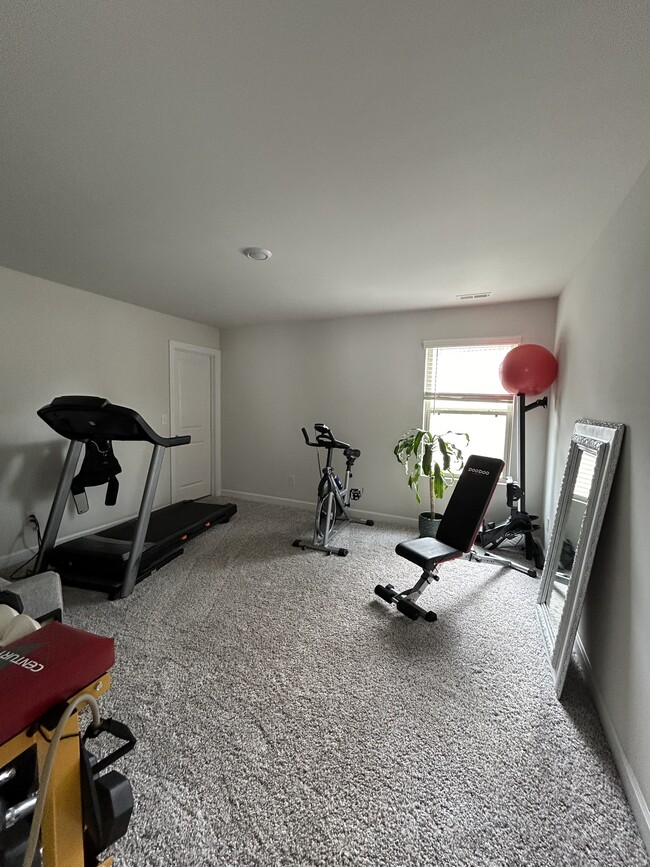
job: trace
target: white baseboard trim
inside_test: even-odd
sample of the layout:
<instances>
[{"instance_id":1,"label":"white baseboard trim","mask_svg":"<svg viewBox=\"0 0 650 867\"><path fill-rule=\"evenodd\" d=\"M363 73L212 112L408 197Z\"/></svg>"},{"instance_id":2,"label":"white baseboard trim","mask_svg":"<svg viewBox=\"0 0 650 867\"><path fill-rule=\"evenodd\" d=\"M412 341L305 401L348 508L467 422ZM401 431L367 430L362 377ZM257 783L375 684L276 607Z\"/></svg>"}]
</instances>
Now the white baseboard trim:
<instances>
[{"instance_id":1,"label":"white baseboard trim","mask_svg":"<svg viewBox=\"0 0 650 867\"><path fill-rule=\"evenodd\" d=\"M309 511L315 510L315 503L311 502L258 494L254 493L230 490L221 490L221 497L273 504ZM382 520L410 527L417 527L417 518L408 518L403 516L381 513L354 508L350 508L348 512L355 517L364 517L376 520Z\"/></svg>"},{"instance_id":2,"label":"white baseboard trim","mask_svg":"<svg viewBox=\"0 0 650 867\"><path fill-rule=\"evenodd\" d=\"M608 742L626 794L647 851L650 852L650 809L637 780L635 773L626 755L606 704L595 680L592 667L583 643L578 634L574 645L584 669L587 685L590 691Z\"/></svg>"},{"instance_id":3,"label":"white baseboard trim","mask_svg":"<svg viewBox=\"0 0 650 867\"><path fill-rule=\"evenodd\" d=\"M314 508L314 504L310 502L292 499L258 494L249 492L245 492L225 489L221 489L221 498L232 499L240 499L253 502L259 502L279 505L302 510L310 510Z\"/></svg>"},{"instance_id":4,"label":"white baseboard trim","mask_svg":"<svg viewBox=\"0 0 650 867\"><path fill-rule=\"evenodd\" d=\"M218 496L223 499L238 499L280 505L305 511L313 511L316 503L311 502L231 490L221 490ZM36 549L22 549L0 557L0 575L6 577L36 554ZM387 521L411 528L417 527L417 518L408 518L401 516L349 508L349 513L355 517L364 517L379 521ZM100 532L118 523L137 517L137 514L120 518L117 522L111 521L92 528L88 528L64 535L57 538L57 545L83 536ZM26 564L29 569L34 563Z\"/></svg>"},{"instance_id":5,"label":"white baseboard trim","mask_svg":"<svg viewBox=\"0 0 650 867\"><path fill-rule=\"evenodd\" d=\"M36 555L37 550L22 549L22 550L5 555L0 556L0 577L8 578L18 567L24 564ZM28 565L33 567L33 562Z\"/></svg>"}]
</instances>

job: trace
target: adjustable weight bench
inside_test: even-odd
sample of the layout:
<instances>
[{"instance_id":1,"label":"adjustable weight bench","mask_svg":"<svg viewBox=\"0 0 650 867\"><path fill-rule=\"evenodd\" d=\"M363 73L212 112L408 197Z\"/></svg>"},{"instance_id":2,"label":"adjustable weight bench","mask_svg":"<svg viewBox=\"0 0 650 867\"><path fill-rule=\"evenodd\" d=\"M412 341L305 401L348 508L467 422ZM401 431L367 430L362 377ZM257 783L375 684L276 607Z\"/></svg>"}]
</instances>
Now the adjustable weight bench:
<instances>
[{"instance_id":1,"label":"adjustable weight bench","mask_svg":"<svg viewBox=\"0 0 650 867\"><path fill-rule=\"evenodd\" d=\"M416 603L422 593L433 580L440 580L436 570L440 564L460 557L471 550L505 463L495 458L472 455L468 459L458 480L439 526L436 538L424 537L399 543L395 550L397 554L414 563L423 570L422 575L415 586L399 593L391 584L375 586L375 593L386 602L395 604L399 611L413 621L421 617L430 622L437 620L436 612L425 610Z\"/></svg>"}]
</instances>

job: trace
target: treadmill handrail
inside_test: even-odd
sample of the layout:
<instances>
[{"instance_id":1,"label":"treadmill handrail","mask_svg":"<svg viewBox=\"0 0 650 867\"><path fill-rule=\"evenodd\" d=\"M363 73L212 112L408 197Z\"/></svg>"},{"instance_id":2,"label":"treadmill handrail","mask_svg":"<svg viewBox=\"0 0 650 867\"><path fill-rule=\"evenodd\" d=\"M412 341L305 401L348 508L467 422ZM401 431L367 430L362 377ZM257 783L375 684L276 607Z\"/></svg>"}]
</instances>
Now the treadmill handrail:
<instances>
[{"instance_id":1,"label":"treadmill handrail","mask_svg":"<svg viewBox=\"0 0 650 867\"><path fill-rule=\"evenodd\" d=\"M167 448L183 445L191 442L191 436L164 437L155 432L139 413L130 408L113 404L106 399L98 396L69 395L55 398L51 403L38 410L39 417L44 421L58 434L70 440L84 442L91 439L102 439L122 441L144 441ZM120 421L124 426L120 428Z\"/></svg>"}]
</instances>

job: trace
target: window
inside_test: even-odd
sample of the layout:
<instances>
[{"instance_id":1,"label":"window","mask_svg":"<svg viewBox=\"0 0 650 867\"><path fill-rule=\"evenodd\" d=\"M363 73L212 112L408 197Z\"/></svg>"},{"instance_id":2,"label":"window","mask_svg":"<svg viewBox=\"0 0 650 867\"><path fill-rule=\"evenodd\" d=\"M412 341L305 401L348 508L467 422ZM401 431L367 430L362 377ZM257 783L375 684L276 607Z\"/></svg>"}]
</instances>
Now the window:
<instances>
[{"instance_id":1,"label":"window","mask_svg":"<svg viewBox=\"0 0 650 867\"><path fill-rule=\"evenodd\" d=\"M596 469L596 465L597 455L586 450L581 450L581 455L573 490L572 499L580 501L586 504L588 499Z\"/></svg>"},{"instance_id":2,"label":"window","mask_svg":"<svg viewBox=\"0 0 650 867\"><path fill-rule=\"evenodd\" d=\"M514 396L505 391L499 380L499 367L506 354L520 342L519 338L504 338L497 341L467 343L425 342L424 427L435 433L454 431L468 434L471 439L464 455L479 454L503 459L506 465L505 474L509 474L513 419Z\"/></svg>"}]
</instances>

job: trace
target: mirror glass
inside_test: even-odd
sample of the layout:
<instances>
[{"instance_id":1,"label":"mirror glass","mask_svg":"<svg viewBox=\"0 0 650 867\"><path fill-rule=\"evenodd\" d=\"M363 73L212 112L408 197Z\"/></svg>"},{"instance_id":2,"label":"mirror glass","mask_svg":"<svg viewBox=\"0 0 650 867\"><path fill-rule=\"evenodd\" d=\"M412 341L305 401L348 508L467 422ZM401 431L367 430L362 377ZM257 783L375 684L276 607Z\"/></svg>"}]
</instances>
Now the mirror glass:
<instances>
[{"instance_id":1,"label":"mirror glass","mask_svg":"<svg viewBox=\"0 0 650 867\"><path fill-rule=\"evenodd\" d=\"M597 422L584 419L576 422L571 440L552 531L542 576L537 611L554 677L557 696L561 695L579 622L590 572L625 426L617 423Z\"/></svg>"},{"instance_id":2,"label":"mirror glass","mask_svg":"<svg viewBox=\"0 0 650 867\"><path fill-rule=\"evenodd\" d=\"M561 533L561 543L558 550L550 596L548 602L550 619L555 629L559 628L573 569L578 542L585 517L588 499L592 488L596 464L597 453L580 449L578 462L571 484L571 493Z\"/></svg>"}]
</instances>

